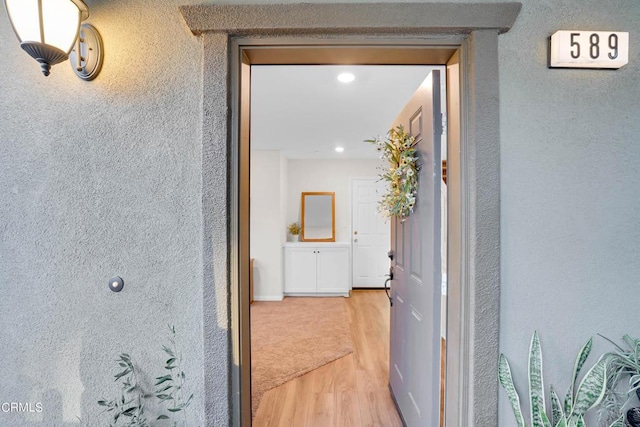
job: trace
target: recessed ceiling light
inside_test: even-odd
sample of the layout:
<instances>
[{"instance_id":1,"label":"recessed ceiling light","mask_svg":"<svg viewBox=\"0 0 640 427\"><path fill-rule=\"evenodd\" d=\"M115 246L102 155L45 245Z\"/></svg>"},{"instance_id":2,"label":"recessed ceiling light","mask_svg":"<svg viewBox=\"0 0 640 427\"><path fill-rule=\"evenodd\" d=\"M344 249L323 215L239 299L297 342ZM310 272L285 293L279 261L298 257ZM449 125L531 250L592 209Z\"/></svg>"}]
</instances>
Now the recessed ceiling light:
<instances>
[{"instance_id":1,"label":"recessed ceiling light","mask_svg":"<svg viewBox=\"0 0 640 427\"><path fill-rule=\"evenodd\" d=\"M344 83L349 83L354 81L355 80L355 76L353 74L344 72L338 75L337 79L341 82Z\"/></svg>"},{"instance_id":2,"label":"recessed ceiling light","mask_svg":"<svg viewBox=\"0 0 640 427\"><path fill-rule=\"evenodd\" d=\"M340 147L336 147L335 150L336 152L340 153L344 152L344 148L339 146Z\"/></svg>"}]
</instances>

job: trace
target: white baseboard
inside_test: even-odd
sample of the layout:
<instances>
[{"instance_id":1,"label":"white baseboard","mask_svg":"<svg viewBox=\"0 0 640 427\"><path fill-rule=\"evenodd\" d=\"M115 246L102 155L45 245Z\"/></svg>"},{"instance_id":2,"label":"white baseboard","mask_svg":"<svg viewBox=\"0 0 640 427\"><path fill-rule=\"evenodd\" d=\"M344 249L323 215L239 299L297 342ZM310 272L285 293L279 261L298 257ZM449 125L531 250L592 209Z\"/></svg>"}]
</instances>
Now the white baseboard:
<instances>
[{"instance_id":1,"label":"white baseboard","mask_svg":"<svg viewBox=\"0 0 640 427\"><path fill-rule=\"evenodd\" d=\"M254 295L253 300L256 301L282 301L283 299L283 295L269 296L260 296Z\"/></svg>"},{"instance_id":2,"label":"white baseboard","mask_svg":"<svg viewBox=\"0 0 640 427\"><path fill-rule=\"evenodd\" d=\"M328 292L324 293L286 293L286 295L284 296L291 297L338 297L336 296L348 297L350 296L349 292Z\"/></svg>"}]
</instances>

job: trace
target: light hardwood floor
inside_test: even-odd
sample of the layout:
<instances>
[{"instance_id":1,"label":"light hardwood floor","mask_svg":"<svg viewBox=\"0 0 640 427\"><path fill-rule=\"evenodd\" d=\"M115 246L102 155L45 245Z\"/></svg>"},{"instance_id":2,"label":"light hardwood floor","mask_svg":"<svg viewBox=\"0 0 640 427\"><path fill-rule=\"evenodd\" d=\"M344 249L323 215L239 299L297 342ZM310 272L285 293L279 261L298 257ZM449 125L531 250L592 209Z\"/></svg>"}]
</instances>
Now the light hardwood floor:
<instances>
[{"instance_id":1,"label":"light hardwood floor","mask_svg":"<svg viewBox=\"0 0 640 427\"><path fill-rule=\"evenodd\" d=\"M346 299L352 336L355 348L354 352L337 360L266 392L261 401L253 423L254 427L278 426L287 427L358 427L362 426L401 427L402 423L392 400L388 386L389 324L389 303L384 291L354 290L350 298Z\"/></svg>"}]
</instances>

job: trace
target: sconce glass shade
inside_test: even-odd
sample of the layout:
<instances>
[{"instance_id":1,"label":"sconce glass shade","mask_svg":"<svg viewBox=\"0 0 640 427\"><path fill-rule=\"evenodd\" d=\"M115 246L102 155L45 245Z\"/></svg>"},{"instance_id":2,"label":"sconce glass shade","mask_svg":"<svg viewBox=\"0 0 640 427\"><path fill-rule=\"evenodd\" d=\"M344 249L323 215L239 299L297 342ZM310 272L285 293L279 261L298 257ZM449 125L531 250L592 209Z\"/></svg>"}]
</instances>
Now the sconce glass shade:
<instances>
[{"instance_id":1,"label":"sconce glass shade","mask_svg":"<svg viewBox=\"0 0 640 427\"><path fill-rule=\"evenodd\" d=\"M81 21L85 20L89 15L87 5L82 0L3 0L13 28L24 50L40 63L44 75L49 76L51 66L66 60L77 39Z\"/></svg>"}]
</instances>

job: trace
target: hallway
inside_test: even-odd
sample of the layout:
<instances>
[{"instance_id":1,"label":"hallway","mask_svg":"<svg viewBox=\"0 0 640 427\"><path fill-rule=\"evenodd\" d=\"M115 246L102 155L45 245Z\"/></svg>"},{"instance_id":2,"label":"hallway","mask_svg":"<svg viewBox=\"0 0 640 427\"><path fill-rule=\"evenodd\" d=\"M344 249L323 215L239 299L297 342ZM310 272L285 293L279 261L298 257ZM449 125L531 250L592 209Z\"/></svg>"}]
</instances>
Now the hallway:
<instances>
[{"instance_id":1,"label":"hallway","mask_svg":"<svg viewBox=\"0 0 640 427\"><path fill-rule=\"evenodd\" d=\"M355 348L354 352L269 391L263 397L253 423L255 427L277 426L288 427L376 426L393 427L402 425L388 389L389 321L389 303L383 290L353 290L350 298L346 299L352 336Z\"/></svg>"}]
</instances>

